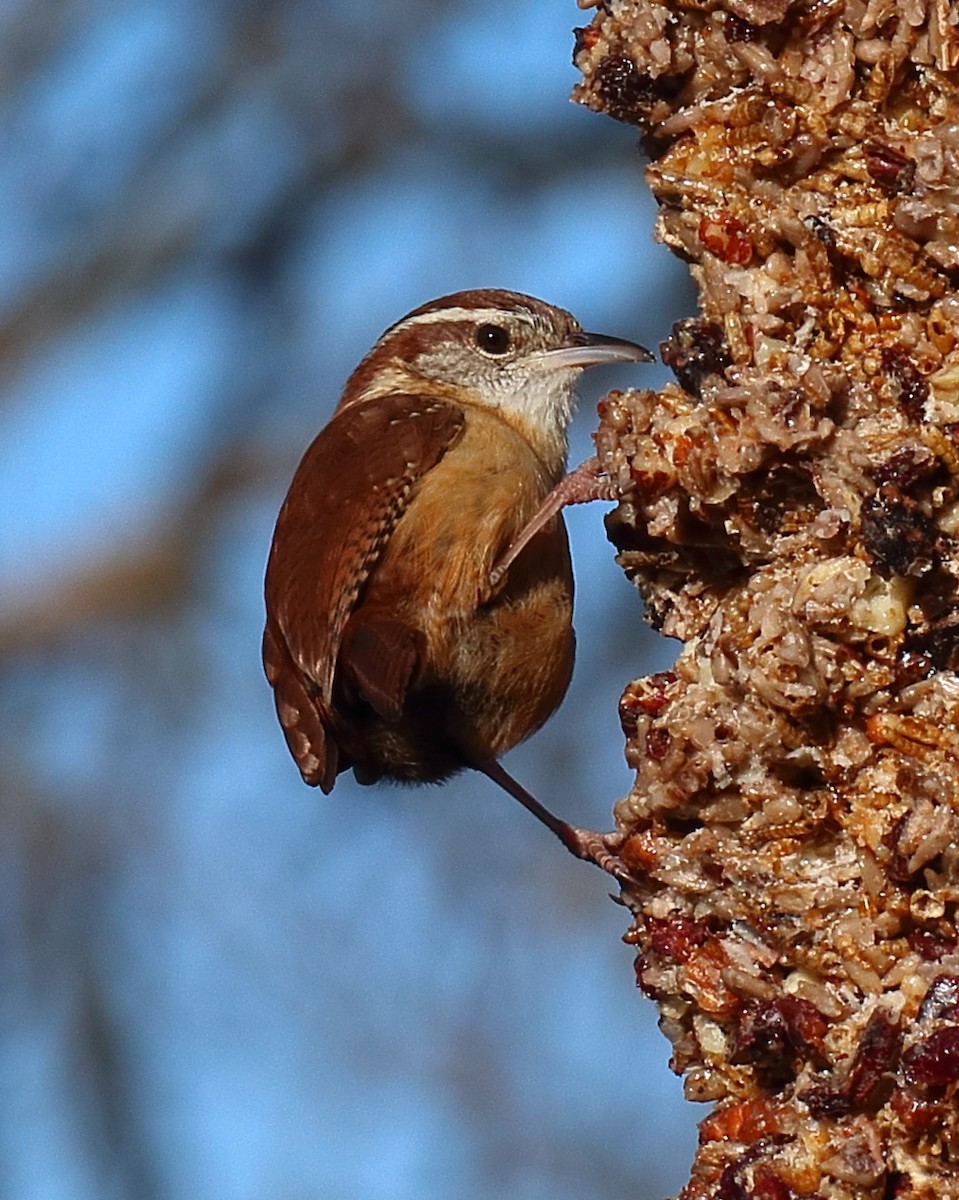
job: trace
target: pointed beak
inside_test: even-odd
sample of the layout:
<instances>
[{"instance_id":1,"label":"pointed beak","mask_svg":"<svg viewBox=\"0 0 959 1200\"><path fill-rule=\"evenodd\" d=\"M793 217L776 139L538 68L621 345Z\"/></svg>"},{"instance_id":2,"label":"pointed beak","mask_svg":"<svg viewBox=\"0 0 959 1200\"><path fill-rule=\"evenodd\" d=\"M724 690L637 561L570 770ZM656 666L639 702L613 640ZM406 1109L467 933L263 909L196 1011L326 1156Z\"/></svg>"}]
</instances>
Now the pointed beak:
<instances>
[{"instance_id":1,"label":"pointed beak","mask_svg":"<svg viewBox=\"0 0 959 1200\"><path fill-rule=\"evenodd\" d=\"M653 355L643 347L630 341L595 333L577 331L568 335L559 347L541 353L545 365L551 368L566 369L584 368L595 365L628 362L641 362L646 363L654 361Z\"/></svg>"}]
</instances>

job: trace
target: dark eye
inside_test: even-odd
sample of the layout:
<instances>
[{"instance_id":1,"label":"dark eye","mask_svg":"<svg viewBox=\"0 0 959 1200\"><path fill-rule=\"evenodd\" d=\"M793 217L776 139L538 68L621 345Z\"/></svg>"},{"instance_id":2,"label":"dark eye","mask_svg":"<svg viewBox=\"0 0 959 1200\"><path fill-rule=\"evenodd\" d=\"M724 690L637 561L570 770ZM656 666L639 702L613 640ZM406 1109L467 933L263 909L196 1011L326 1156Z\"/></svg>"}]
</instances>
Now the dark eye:
<instances>
[{"instance_id":1,"label":"dark eye","mask_svg":"<svg viewBox=\"0 0 959 1200\"><path fill-rule=\"evenodd\" d=\"M500 326L492 324L483 324L478 327L475 334L475 340L478 347L485 352L496 355L502 355L510 349L511 339L508 330Z\"/></svg>"}]
</instances>

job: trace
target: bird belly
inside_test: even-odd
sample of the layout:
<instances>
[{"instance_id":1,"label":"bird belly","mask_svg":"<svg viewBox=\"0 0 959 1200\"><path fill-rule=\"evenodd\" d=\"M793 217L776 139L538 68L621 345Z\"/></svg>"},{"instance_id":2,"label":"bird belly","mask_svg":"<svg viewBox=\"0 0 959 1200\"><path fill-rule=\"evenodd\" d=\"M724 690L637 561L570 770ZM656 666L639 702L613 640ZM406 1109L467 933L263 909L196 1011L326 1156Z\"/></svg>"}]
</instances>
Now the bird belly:
<instances>
[{"instance_id":1,"label":"bird belly","mask_svg":"<svg viewBox=\"0 0 959 1200\"><path fill-rule=\"evenodd\" d=\"M463 769L496 759L540 728L562 701L572 674L575 643L570 592L562 579L544 580L515 597L500 601L464 620L451 620L431 629L431 642L444 647L448 654L426 661L418 677L411 681L399 718L387 721L366 705L350 705L348 723L337 736L362 783L385 777L410 782L440 781Z\"/></svg>"},{"instance_id":2,"label":"bird belly","mask_svg":"<svg viewBox=\"0 0 959 1200\"><path fill-rule=\"evenodd\" d=\"M572 596L567 581L559 574L532 582L517 594L504 596L487 607L456 638L451 655L457 700L456 710L467 715L457 731L458 739L480 759L497 758L538 730L563 700L572 674L575 643L572 622Z\"/></svg>"}]
</instances>

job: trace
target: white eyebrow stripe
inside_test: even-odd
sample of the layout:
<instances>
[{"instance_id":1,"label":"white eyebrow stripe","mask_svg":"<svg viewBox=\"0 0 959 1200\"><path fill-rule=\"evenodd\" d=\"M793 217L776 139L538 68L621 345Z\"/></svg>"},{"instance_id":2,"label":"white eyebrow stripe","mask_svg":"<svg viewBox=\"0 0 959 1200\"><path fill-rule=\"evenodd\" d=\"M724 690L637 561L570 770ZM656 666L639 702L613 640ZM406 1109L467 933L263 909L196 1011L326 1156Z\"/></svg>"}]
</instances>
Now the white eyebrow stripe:
<instances>
[{"instance_id":1,"label":"white eyebrow stripe","mask_svg":"<svg viewBox=\"0 0 959 1200\"><path fill-rule=\"evenodd\" d=\"M494 322L504 318L504 309L494 308L477 308L451 307L428 312L405 318L390 329L387 335L392 335L409 326L416 324L426 324L449 321L483 321ZM509 309L505 313L507 317L531 321L532 315L516 309Z\"/></svg>"}]
</instances>

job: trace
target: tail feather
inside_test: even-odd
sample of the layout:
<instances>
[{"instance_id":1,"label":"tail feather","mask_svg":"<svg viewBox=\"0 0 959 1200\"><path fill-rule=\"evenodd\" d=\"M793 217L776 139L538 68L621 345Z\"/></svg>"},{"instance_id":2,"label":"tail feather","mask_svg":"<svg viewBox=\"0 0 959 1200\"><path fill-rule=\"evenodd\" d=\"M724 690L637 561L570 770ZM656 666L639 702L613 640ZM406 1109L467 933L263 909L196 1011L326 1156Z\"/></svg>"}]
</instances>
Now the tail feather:
<instances>
[{"instance_id":1,"label":"tail feather","mask_svg":"<svg viewBox=\"0 0 959 1200\"><path fill-rule=\"evenodd\" d=\"M325 719L318 696L310 685L310 681L295 664L282 638L268 624L263 637L263 663L266 676L273 689L276 711L290 751L305 782L311 786L318 786L327 794L332 790L337 774L346 767L340 765L338 748Z\"/></svg>"}]
</instances>

